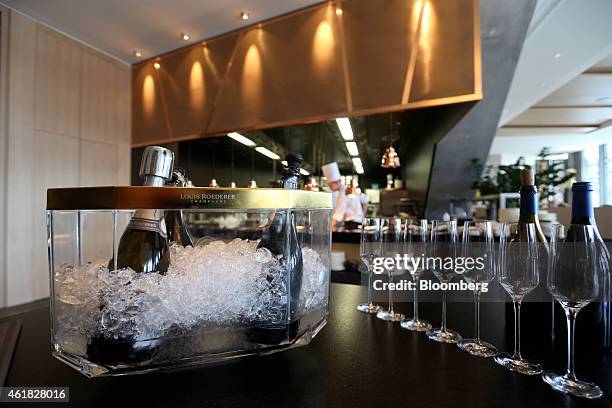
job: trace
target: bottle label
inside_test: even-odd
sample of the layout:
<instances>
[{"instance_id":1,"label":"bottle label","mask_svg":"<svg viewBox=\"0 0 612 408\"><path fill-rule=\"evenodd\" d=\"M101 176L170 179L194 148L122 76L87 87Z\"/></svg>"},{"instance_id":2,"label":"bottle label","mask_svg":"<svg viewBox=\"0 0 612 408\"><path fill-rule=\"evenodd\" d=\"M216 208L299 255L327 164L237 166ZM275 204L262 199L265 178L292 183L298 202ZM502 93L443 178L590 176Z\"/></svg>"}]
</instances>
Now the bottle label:
<instances>
[{"instance_id":1,"label":"bottle label","mask_svg":"<svg viewBox=\"0 0 612 408\"><path fill-rule=\"evenodd\" d=\"M166 230L165 223L163 218L158 220L138 217L134 216L130 221L127 228L137 230L142 230L156 232L166 238Z\"/></svg>"}]
</instances>

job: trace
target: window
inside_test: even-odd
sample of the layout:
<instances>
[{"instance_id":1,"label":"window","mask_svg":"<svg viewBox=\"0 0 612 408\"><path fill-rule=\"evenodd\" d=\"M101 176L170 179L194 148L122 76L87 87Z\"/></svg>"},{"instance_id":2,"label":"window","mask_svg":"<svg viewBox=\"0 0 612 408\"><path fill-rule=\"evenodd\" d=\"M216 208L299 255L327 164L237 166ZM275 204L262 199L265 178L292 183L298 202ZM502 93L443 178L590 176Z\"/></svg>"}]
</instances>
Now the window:
<instances>
[{"instance_id":1,"label":"window","mask_svg":"<svg viewBox=\"0 0 612 408\"><path fill-rule=\"evenodd\" d=\"M600 150L599 146L590 146L582 151L581 176L581 181L590 181L593 186L593 205L597 206L601 205L600 194Z\"/></svg>"}]
</instances>

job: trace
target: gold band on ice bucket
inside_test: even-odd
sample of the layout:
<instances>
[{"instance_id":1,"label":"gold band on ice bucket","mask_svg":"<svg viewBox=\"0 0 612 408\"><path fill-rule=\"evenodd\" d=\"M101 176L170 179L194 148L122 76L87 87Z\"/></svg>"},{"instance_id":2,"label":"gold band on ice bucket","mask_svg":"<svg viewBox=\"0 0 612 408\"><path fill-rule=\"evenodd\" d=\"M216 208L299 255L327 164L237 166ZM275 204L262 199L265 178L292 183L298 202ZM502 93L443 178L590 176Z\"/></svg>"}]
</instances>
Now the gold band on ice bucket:
<instances>
[{"instance_id":1,"label":"gold band on ice bucket","mask_svg":"<svg viewBox=\"0 0 612 408\"><path fill-rule=\"evenodd\" d=\"M121 186L101 187L56 188L47 190L47 210L130 209L179 209L183 208L204 209L270 209L283 208L306 209L332 209L332 193L272 188L211 188L191 187L187 188L167 187Z\"/></svg>"}]
</instances>

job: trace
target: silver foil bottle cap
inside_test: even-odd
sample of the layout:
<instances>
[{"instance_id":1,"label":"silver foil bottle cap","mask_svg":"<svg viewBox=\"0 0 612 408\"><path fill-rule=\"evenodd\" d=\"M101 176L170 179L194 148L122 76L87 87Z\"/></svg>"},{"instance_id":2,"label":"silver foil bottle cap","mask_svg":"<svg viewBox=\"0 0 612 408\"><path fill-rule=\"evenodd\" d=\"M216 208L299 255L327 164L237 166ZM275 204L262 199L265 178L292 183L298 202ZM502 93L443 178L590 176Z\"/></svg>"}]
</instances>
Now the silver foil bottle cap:
<instances>
[{"instance_id":1,"label":"silver foil bottle cap","mask_svg":"<svg viewBox=\"0 0 612 408\"><path fill-rule=\"evenodd\" d=\"M145 148L141 161L139 175L144 178L152 176L162 178L166 180L170 179L172 175L174 158L174 154L171 150L158 146L149 146Z\"/></svg>"}]
</instances>

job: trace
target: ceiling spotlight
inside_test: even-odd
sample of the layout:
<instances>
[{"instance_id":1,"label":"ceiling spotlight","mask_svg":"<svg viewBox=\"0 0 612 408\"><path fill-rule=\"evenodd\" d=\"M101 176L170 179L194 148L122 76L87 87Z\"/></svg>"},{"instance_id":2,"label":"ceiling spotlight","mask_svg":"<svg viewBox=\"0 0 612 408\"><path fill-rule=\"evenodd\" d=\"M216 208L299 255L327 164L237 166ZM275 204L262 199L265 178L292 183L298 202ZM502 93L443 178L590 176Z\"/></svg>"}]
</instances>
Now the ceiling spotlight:
<instances>
[{"instance_id":1,"label":"ceiling spotlight","mask_svg":"<svg viewBox=\"0 0 612 408\"><path fill-rule=\"evenodd\" d=\"M563 55L560 53L556 53L555 55L554 53L554 58L557 59L558 59Z\"/></svg>"},{"instance_id":2,"label":"ceiling spotlight","mask_svg":"<svg viewBox=\"0 0 612 408\"><path fill-rule=\"evenodd\" d=\"M142 53L138 50L134 50L133 55L134 53L134 56L138 58L142 57Z\"/></svg>"},{"instance_id":3,"label":"ceiling spotlight","mask_svg":"<svg viewBox=\"0 0 612 408\"><path fill-rule=\"evenodd\" d=\"M259 146L255 148L256 151L265 156L274 160L276 160L280 159L280 156L273 152L262 146Z\"/></svg>"},{"instance_id":4,"label":"ceiling spotlight","mask_svg":"<svg viewBox=\"0 0 612 408\"><path fill-rule=\"evenodd\" d=\"M364 174L364 170L363 167L356 167L356 169L355 169L358 175L359 174Z\"/></svg>"},{"instance_id":5,"label":"ceiling spotlight","mask_svg":"<svg viewBox=\"0 0 612 408\"><path fill-rule=\"evenodd\" d=\"M309 176L310 174L310 172L302 168L300 168L300 174L304 175L305 176Z\"/></svg>"},{"instance_id":6,"label":"ceiling spotlight","mask_svg":"<svg viewBox=\"0 0 612 408\"><path fill-rule=\"evenodd\" d=\"M227 136L247 146L252 147L256 145L253 141L236 132L232 132L227 134Z\"/></svg>"},{"instance_id":7,"label":"ceiling spotlight","mask_svg":"<svg viewBox=\"0 0 612 408\"><path fill-rule=\"evenodd\" d=\"M348 118L344 117L345 118L337 118L336 121L338 127L342 136L345 141L352 141L353 139L353 133L350 122Z\"/></svg>"},{"instance_id":8,"label":"ceiling spotlight","mask_svg":"<svg viewBox=\"0 0 612 408\"><path fill-rule=\"evenodd\" d=\"M240 12L240 19L243 20L248 20L250 18L250 14L249 11L245 10L244 10Z\"/></svg>"},{"instance_id":9,"label":"ceiling spotlight","mask_svg":"<svg viewBox=\"0 0 612 408\"><path fill-rule=\"evenodd\" d=\"M282 162L281 160L281 164L285 166L288 166L288 162L285 160L283 160Z\"/></svg>"},{"instance_id":10,"label":"ceiling spotlight","mask_svg":"<svg viewBox=\"0 0 612 408\"><path fill-rule=\"evenodd\" d=\"M351 156L359 156L359 153L358 148L356 142L352 141L350 142L346 142L346 147L348 151Z\"/></svg>"},{"instance_id":11,"label":"ceiling spotlight","mask_svg":"<svg viewBox=\"0 0 612 408\"><path fill-rule=\"evenodd\" d=\"M352 159L353 165L357 168L363 167L361 159L359 157L355 157L353 158Z\"/></svg>"},{"instance_id":12,"label":"ceiling spotlight","mask_svg":"<svg viewBox=\"0 0 612 408\"><path fill-rule=\"evenodd\" d=\"M340 16L341 15L343 14L343 11L341 7L337 7L335 10L336 15Z\"/></svg>"},{"instance_id":13,"label":"ceiling spotlight","mask_svg":"<svg viewBox=\"0 0 612 408\"><path fill-rule=\"evenodd\" d=\"M159 70L161 66L159 62L155 62L153 65L156 70Z\"/></svg>"},{"instance_id":14,"label":"ceiling spotlight","mask_svg":"<svg viewBox=\"0 0 612 408\"><path fill-rule=\"evenodd\" d=\"M181 33L181 37L184 41L188 41L190 39L190 35L187 33L183 33L185 32Z\"/></svg>"}]
</instances>

